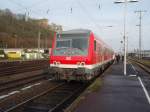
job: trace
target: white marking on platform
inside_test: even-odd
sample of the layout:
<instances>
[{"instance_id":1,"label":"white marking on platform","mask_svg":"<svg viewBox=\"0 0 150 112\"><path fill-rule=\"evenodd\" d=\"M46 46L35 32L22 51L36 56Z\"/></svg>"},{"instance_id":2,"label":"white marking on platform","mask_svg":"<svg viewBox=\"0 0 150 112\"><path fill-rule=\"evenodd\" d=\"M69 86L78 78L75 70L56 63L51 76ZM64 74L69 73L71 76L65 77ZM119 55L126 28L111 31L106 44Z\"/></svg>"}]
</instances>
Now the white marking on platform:
<instances>
[{"instance_id":1,"label":"white marking on platform","mask_svg":"<svg viewBox=\"0 0 150 112\"><path fill-rule=\"evenodd\" d=\"M137 73L137 72L134 66L130 63L134 71Z\"/></svg>"},{"instance_id":2,"label":"white marking on platform","mask_svg":"<svg viewBox=\"0 0 150 112\"><path fill-rule=\"evenodd\" d=\"M133 74L130 74L129 77L136 77L138 75Z\"/></svg>"},{"instance_id":3,"label":"white marking on platform","mask_svg":"<svg viewBox=\"0 0 150 112\"><path fill-rule=\"evenodd\" d=\"M132 64L133 63L130 63L133 69L136 73L137 74L138 73L135 68Z\"/></svg>"},{"instance_id":4,"label":"white marking on platform","mask_svg":"<svg viewBox=\"0 0 150 112\"><path fill-rule=\"evenodd\" d=\"M150 97L147 90L146 89L140 77L138 75L138 79L142 87L144 92L149 104L150 104ZM132 66L132 67L136 73L137 73L137 72L134 66L130 63Z\"/></svg>"},{"instance_id":5,"label":"white marking on platform","mask_svg":"<svg viewBox=\"0 0 150 112\"><path fill-rule=\"evenodd\" d=\"M147 99L149 104L150 104L150 97L147 90L146 89L140 77L138 77L138 79L142 87Z\"/></svg>"},{"instance_id":6,"label":"white marking on platform","mask_svg":"<svg viewBox=\"0 0 150 112\"><path fill-rule=\"evenodd\" d=\"M9 93L8 94L8 95L12 95L20 92L21 91L13 91Z\"/></svg>"},{"instance_id":7,"label":"white marking on platform","mask_svg":"<svg viewBox=\"0 0 150 112\"><path fill-rule=\"evenodd\" d=\"M6 94L8 95L4 95L0 96L0 100L1 99L5 98L11 95Z\"/></svg>"}]
</instances>

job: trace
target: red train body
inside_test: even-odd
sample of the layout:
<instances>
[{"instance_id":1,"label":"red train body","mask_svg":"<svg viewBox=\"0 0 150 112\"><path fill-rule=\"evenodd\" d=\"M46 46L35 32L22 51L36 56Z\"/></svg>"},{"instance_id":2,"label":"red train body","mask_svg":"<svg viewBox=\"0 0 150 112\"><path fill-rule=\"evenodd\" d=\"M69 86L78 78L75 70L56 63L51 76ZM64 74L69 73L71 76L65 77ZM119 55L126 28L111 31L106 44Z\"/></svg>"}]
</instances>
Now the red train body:
<instances>
[{"instance_id":1,"label":"red train body","mask_svg":"<svg viewBox=\"0 0 150 112\"><path fill-rule=\"evenodd\" d=\"M50 73L56 78L54 79L63 80L61 79L70 80L89 80L96 76L97 76L100 71L104 70L105 67L113 61L113 50L108 46L101 40L95 36L93 32L89 30L72 30L68 31L65 31L61 33L56 33L53 41L52 48L50 56Z\"/></svg>"}]
</instances>

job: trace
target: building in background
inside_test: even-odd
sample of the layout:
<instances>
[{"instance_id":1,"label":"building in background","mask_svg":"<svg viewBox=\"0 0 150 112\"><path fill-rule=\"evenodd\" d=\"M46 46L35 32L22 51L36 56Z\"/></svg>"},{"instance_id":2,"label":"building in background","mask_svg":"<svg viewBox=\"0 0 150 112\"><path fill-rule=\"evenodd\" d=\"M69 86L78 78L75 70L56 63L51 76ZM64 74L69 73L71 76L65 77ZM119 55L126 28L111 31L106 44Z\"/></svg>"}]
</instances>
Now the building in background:
<instances>
[{"instance_id":1,"label":"building in background","mask_svg":"<svg viewBox=\"0 0 150 112\"><path fill-rule=\"evenodd\" d=\"M48 19L47 19L43 18L45 19L38 19L37 21L40 27L44 28L48 28L49 24L48 23Z\"/></svg>"},{"instance_id":2,"label":"building in background","mask_svg":"<svg viewBox=\"0 0 150 112\"><path fill-rule=\"evenodd\" d=\"M51 23L50 26L51 30L53 30L57 32L62 32L63 30L61 25L56 25L55 23Z\"/></svg>"},{"instance_id":3,"label":"building in background","mask_svg":"<svg viewBox=\"0 0 150 112\"><path fill-rule=\"evenodd\" d=\"M142 50L141 52L142 58L146 59L150 59L150 50Z\"/></svg>"},{"instance_id":4,"label":"building in background","mask_svg":"<svg viewBox=\"0 0 150 112\"><path fill-rule=\"evenodd\" d=\"M142 49L141 54L142 59L150 59L150 50L143 50ZM129 56L138 58L139 56L139 54L138 49L136 50L133 51L135 52L131 52L130 51Z\"/></svg>"}]
</instances>

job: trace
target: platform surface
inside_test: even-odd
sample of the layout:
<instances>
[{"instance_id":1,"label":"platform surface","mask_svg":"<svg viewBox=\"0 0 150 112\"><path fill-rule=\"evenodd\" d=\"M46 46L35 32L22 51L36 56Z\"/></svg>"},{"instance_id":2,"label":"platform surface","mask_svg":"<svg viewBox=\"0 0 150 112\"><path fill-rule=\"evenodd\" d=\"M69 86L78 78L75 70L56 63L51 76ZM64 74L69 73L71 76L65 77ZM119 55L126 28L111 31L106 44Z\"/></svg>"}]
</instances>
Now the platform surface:
<instances>
[{"instance_id":1,"label":"platform surface","mask_svg":"<svg viewBox=\"0 0 150 112\"><path fill-rule=\"evenodd\" d=\"M103 80L102 78L103 83L101 87L98 92L92 93L87 96L76 109L75 112L150 112L150 105L147 99L140 82L138 78L138 76L133 76L136 75L136 72L133 67L129 64L127 66L127 75L126 77L123 73L123 64L121 63L117 64L113 64L104 74Z\"/></svg>"}]
</instances>

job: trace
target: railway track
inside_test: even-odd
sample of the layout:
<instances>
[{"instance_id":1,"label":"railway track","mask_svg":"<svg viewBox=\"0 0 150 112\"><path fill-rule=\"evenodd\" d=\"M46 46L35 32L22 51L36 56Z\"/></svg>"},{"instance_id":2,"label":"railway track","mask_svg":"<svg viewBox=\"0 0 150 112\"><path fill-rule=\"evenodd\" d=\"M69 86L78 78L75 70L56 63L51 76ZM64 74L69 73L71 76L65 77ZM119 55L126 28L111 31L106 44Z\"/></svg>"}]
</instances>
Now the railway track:
<instances>
[{"instance_id":1,"label":"railway track","mask_svg":"<svg viewBox=\"0 0 150 112\"><path fill-rule=\"evenodd\" d=\"M10 61L0 61L0 67L14 66L17 64L22 64L33 63L37 63L46 61L46 63L48 59L42 59L40 60L22 60L12 61L14 60Z\"/></svg>"},{"instance_id":2,"label":"railway track","mask_svg":"<svg viewBox=\"0 0 150 112\"><path fill-rule=\"evenodd\" d=\"M4 110L3 112L56 112L64 110L62 109L64 108L76 98L81 92L82 91L87 87L87 84L79 83L73 82L75 83L66 83L62 82L64 83L60 83L49 89L35 96L20 103L10 108Z\"/></svg>"},{"instance_id":3,"label":"railway track","mask_svg":"<svg viewBox=\"0 0 150 112\"><path fill-rule=\"evenodd\" d=\"M46 79L46 74L42 73L44 74L40 74L33 76L24 78L11 81L5 83L1 83L0 86L0 93L3 92L4 93L5 92L6 94L6 91L10 91L16 88L22 87L26 85L28 85L32 83L34 83L38 81Z\"/></svg>"},{"instance_id":4,"label":"railway track","mask_svg":"<svg viewBox=\"0 0 150 112\"><path fill-rule=\"evenodd\" d=\"M129 61L133 64L131 65L134 66L134 70L136 73L136 75L138 79L142 85L142 87L146 96L146 98L149 104L150 90L150 71L148 67L146 66L144 66L146 65L137 61L131 60Z\"/></svg>"},{"instance_id":5,"label":"railway track","mask_svg":"<svg viewBox=\"0 0 150 112\"><path fill-rule=\"evenodd\" d=\"M36 88L37 89L32 88L32 89L28 91L24 91L24 93L17 95L0 103L0 112L60 112L64 109L77 97L84 91L87 86L93 82L89 83L73 82L71 83L50 81L47 81L48 82L44 85L42 85ZM45 83L46 81L42 81ZM13 102L12 100L13 98Z\"/></svg>"},{"instance_id":6,"label":"railway track","mask_svg":"<svg viewBox=\"0 0 150 112\"><path fill-rule=\"evenodd\" d=\"M43 69L48 67L49 66L41 65L35 65L31 66L25 67L20 67L14 68L14 67L10 69L6 69L2 71L0 69L0 77L11 75L16 74L27 72L32 71Z\"/></svg>"},{"instance_id":7,"label":"railway track","mask_svg":"<svg viewBox=\"0 0 150 112\"><path fill-rule=\"evenodd\" d=\"M139 66L145 71L150 74L150 67L147 65L137 60L133 59L130 58L129 61L131 61L133 63L137 64Z\"/></svg>"},{"instance_id":8,"label":"railway track","mask_svg":"<svg viewBox=\"0 0 150 112\"><path fill-rule=\"evenodd\" d=\"M0 68L0 100L4 99L5 97L6 96L2 94L5 94L9 93L9 92L14 90L14 91L21 87L35 83L39 81L44 80L48 77L47 76L46 74L47 74L44 69L48 67L47 61L44 61L38 60L38 62L34 61L22 62L24 63L16 62L12 62L8 64L10 65L6 66L6 65ZM14 64L16 65L12 65L12 63ZM17 63L19 64L16 64Z\"/></svg>"},{"instance_id":9,"label":"railway track","mask_svg":"<svg viewBox=\"0 0 150 112\"><path fill-rule=\"evenodd\" d=\"M15 74L26 72L36 70L43 69L47 67L48 67L48 59L47 61L43 60L44 61L40 61L34 62L36 61L23 62L19 63L19 61L16 65L16 62L13 62L13 65L12 63L7 65L8 64L4 65L6 66L0 67L0 77L3 76Z\"/></svg>"}]
</instances>

